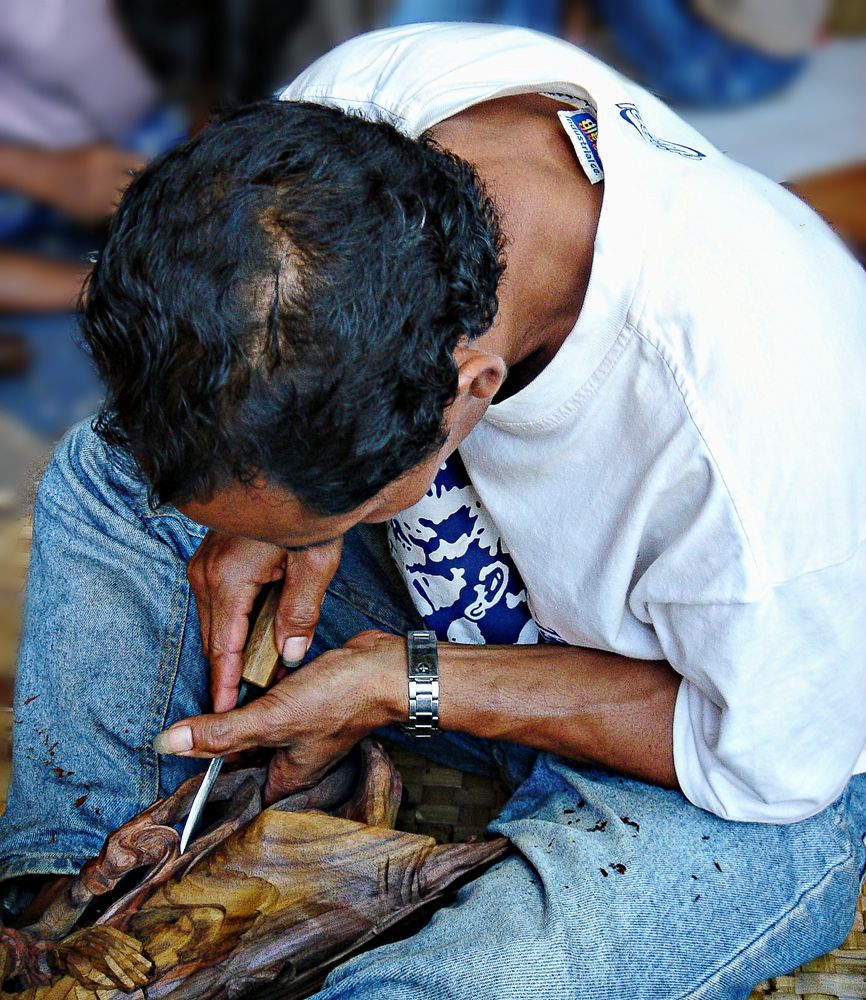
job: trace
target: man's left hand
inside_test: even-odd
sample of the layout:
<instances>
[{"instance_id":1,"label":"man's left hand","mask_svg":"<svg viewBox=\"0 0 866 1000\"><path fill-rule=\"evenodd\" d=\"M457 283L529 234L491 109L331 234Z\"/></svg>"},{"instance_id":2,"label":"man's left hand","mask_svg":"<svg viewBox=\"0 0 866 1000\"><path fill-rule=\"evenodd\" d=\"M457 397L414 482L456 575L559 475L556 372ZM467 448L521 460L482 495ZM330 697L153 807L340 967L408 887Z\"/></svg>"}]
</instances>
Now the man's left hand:
<instances>
[{"instance_id":1,"label":"man's left hand","mask_svg":"<svg viewBox=\"0 0 866 1000\"><path fill-rule=\"evenodd\" d=\"M281 680L254 702L232 711L180 720L159 736L154 744L157 751L187 757L208 758L260 747L276 747L264 793L266 801L273 802L292 791L315 784L364 737L373 730L406 717L406 658L404 638L383 632L367 631L355 636L344 647L327 652Z\"/></svg>"}]
</instances>

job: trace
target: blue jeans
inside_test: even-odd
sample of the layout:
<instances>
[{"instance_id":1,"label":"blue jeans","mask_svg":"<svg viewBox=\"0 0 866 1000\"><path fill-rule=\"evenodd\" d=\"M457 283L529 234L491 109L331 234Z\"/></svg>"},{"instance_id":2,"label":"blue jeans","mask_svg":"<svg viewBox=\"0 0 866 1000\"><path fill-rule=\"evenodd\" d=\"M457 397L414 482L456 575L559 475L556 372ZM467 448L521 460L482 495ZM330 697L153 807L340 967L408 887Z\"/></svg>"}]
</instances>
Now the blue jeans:
<instances>
[{"instance_id":1,"label":"blue jeans","mask_svg":"<svg viewBox=\"0 0 866 1000\"><path fill-rule=\"evenodd\" d=\"M598 0L598 7L613 36L615 43L645 86L664 99L696 106L725 107L754 101L789 84L807 64L807 56L776 57L761 52L724 35L697 15L687 0Z\"/></svg>"},{"instance_id":2,"label":"blue jeans","mask_svg":"<svg viewBox=\"0 0 866 1000\"><path fill-rule=\"evenodd\" d=\"M558 34L562 15L561 0L397 0L390 13L388 23L392 26L423 22L436 22L459 21L517 25L552 34Z\"/></svg>"},{"instance_id":3,"label":"blue jeans","mask_svg":"<svg viewBox=\"0 0 866 1000\"><path fill-rule=\"evenodd\" d=\"M467 886L414 937L369 951L332 972L320 998L606 998L745 998L754 984L837 946L852 924L864 863L866 777L855 777L841 797L818 816L787 826L727 822L692 806L679 794L597 769L579 768L554 755L449 733L415 748L443 762L506 777L514 794L491 829L511 838L514 852ZM199 762L153 755L153 736L173 720L208 708L207 669L200 649L197 617L184 569L205 531L170 507L150 510L143 486L120 465L86 425L79 425L61 444L42 481L38 499L24 638L16 692L13 779L7 812L0 821L0 863L4 877L28 873L71 873L98 851L105 835L203 765ZM403 630L417 622L375 531L350 532L342 564L326 598L314 653L369 627Z\"/></svg>"}]
</instances>

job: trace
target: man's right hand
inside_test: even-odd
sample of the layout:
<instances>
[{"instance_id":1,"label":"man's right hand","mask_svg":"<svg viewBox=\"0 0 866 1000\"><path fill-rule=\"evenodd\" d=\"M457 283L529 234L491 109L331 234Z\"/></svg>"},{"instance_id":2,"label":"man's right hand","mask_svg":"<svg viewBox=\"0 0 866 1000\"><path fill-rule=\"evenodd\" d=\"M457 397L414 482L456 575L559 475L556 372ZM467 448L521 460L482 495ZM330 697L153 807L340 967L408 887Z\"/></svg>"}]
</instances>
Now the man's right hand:
<instances>
[{"instance_id":1,"label":"man's right hand","mask_svg":"<svg viewBox=\"0 0 866 1000\"><path fill-rule=\"evenodd\" d=\"M211 665L211 686L214 710L220 713L235 706L242 670L242 654L250 626L249 616L256 598L264 585L283 579L283 587L275 622L275 640L285 662L294 665L302 659L313 637L325 591L339 564L342 540L298 551L289 551L270 544L209 531L188 565L188 576L198 607L203 650Z\"/></svg>"}]
</instances>

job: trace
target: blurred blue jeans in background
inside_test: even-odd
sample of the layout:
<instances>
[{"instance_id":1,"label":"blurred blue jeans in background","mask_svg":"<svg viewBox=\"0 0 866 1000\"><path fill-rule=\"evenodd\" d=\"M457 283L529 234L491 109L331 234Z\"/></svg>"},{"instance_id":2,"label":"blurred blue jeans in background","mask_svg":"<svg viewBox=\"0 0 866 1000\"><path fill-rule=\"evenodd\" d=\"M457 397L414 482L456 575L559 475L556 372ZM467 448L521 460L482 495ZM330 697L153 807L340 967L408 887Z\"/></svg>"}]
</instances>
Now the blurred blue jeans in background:
<instances>
[{"instance_id":1,"label":"blurred blue jeans in background","mask_svg":"<svg viewBox=\"0 0 866 1000\"><path fill-rule=\"evenodd\" d=\"M727 37L694 14L688 0L594 0L619 51L628 61L642 83L665 100L701 106L730 106L754 100L781 88L793 79L806 64L808 56L781 58L762 53Z\"/></svg>"},{"instance_id":2,"label":"blurred blue jeans in background","mask_svg":"<svg viewBox=\"0 0 866 1000\"><path fill-rule=\"evenodd\" d=\"M397 0L389 20L392 26L433 21L462 21L496 23L522 26L557 35L560 28L561 6L560 0Z\"/></svg>"}]
</instances>

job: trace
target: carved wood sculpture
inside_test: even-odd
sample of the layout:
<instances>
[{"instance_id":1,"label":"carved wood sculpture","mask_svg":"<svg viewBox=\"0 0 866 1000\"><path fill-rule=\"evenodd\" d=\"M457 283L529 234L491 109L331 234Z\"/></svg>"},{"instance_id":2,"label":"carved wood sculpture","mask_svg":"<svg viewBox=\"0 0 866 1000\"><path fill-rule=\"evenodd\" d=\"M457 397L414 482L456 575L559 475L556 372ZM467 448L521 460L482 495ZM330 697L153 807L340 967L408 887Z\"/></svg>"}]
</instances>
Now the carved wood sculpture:
<instances>
[{"instance_id":1,"label":"carved wood sculpture","mask_svg":"<svg viewBox=\"0 0 866 1000\"><path fill-rule=\"evenodd\" d=\"M266 774L264 769L236 771L218 779L211 801L223 804L224 815L179 855L177 825L185 818L201 778L193 778L110 835L98 857L86 863L77 877L65 880L36 923L22 930L0 928L0 978L19 990L0 993L1 1000L118 1000L131 994L138 1000L237 997L250 990L291 1000L314 993L331 967L370 944L382 932L431 907L458 880L479 871L508 850L507 839L437 847L432 838L393 830L401 789L400 777L379 744L363 741L356 761L347 761L315 787L261 810L261 792Z\"/></svg>"}]
</instances>

